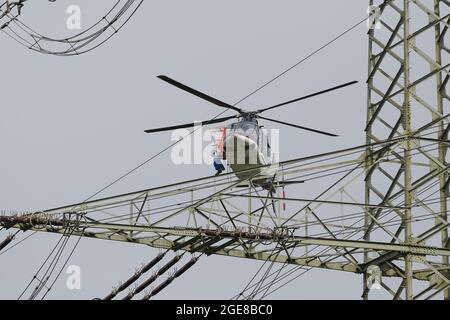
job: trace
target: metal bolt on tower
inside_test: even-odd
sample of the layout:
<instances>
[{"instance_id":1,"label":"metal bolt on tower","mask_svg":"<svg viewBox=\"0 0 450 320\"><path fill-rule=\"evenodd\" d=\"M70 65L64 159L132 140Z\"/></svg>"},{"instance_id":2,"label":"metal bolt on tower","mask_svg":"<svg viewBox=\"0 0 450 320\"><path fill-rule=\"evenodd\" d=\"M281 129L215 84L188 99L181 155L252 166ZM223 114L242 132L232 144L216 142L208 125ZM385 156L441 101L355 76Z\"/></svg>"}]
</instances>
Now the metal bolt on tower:
<instances>
[{"instance_id":1,"label":"metal bolt on tower","mask_svg":"<svg viewBox=\"0 0 450 320\"><path fill-rule=\"evenodd\" d=\"M400 137L404 138L403 144L394 152L392 157L373 166L374 162L382 156L379 149L367 147L366 178L366 203L381 201L388 205L393 198L403 193L405 209L387 213L371 208L366 210L366 224L365 241L375 241L388 236L391 243L431 245L449 247L447 212L449 192L449 168L447 158L450 102L448 87L450 75L450 0L402 0L376 1L370 0L374 20L369 33L368 111L367 116L366 135L368 144ZM420 298L427 294L433 297L443 292L445 300L450 298L449 261L448 256L428 262L422 256L409 253L404 256L402 265L397 267L403 280L396 284L397 289L389 289L395 299L403 295L407 299ZM394 216L401 217L403 223L394 231L382 228L374 229L375 225L384 225ZM394 258L390 252L375 259L387 267ZM415 276L426 271L429 282L427 286L414 280ZM433 215L434 219L427 223L416 223L416 218L426 213ZM364 258L367 263L374 259L367 251ZM425 186L434 192L417 192Z\"/></svg>"}]
</instances>

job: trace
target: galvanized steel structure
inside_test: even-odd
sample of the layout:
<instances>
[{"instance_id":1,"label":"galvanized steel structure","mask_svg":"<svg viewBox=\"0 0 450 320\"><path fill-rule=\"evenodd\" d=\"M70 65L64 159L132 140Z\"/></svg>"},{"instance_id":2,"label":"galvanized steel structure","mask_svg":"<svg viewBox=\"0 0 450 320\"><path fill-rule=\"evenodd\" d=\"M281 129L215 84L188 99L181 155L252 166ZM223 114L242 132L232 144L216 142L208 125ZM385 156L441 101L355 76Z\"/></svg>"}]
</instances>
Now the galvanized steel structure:
<instances>
[{"instance_id":1,"label":"galvanized steel structure","mask_svg":"<svg viewBox=\"0 0 450 320\"><path fill-rule=\"evenodd\" d=\"M366 215L366 230L364 239L368 241L382 238L392 243L419 244L434 244L443 248L449 248L448 225L448 208L449 179L447 159L450 101L448 89L450 74L450 2L437 0L433 1L404 0L400 1L370 1L378 21L374 22L369 33L369 59L367 132L367 144L404 136L404 142L394 150L394 158L371 165L380 157L379 148L367 148L366 202L375 201L388 204L399 196L403 197L405 209L386 214L381 210L368 209ZM445 298L449 299L449 259L444 256L437 260L428 260L424 257L411 254L399 257L387 252L371 261L369 252L365 257L366 263L376 263L386 269L390 269L389 265L400 258L402 266L396 266L404 279L391 291L396 299L403 291L407 299L418 298L426 294L444 292ZM389 230L381 228L377 231L372 230L375 225L383 226L392 216L402 217L404 222L397 229ZM432 196L437 200L432 205L424 204L424 195L417 190L426 186L435 191ZM419 292L415 286L414 275L427 273L428 285ZM415 223L414 218L427 211L435 217L433 223Z\"/></svg>"},{"instance_id":2,"label":"galvanized steel structure","mask_svg":"<svg viewBox=\"0 0 450 320\"><path fill-rule=\"evenodd\" d=\"M371 0L372 18L369 22L368 91L366 145L283 162L278 165L278 175L282 181L299 180L323 190L316 195L303 196L308 193L302 185L289 187L295 189L293 196L286 198L281 194L273 195L253 185L252 180L240 181L232 173L214 177L209 177L53 209L24 216L0 216L0 227L32 230L146 245L167 250L259 260L294 266L307 270L317 268L361 274L363 279L362 298L369 298L374 281L395 299L413 299L450 298L449 242L448 203L450 179L447 157L448 144L450 96L449 88L450 70L450 2L446 0L399 0L377 1ZM265 297L263 293L254 291L245 298ZM374 271L380 273L381 278L374 278Z\"/></svg>"}]
</instances>

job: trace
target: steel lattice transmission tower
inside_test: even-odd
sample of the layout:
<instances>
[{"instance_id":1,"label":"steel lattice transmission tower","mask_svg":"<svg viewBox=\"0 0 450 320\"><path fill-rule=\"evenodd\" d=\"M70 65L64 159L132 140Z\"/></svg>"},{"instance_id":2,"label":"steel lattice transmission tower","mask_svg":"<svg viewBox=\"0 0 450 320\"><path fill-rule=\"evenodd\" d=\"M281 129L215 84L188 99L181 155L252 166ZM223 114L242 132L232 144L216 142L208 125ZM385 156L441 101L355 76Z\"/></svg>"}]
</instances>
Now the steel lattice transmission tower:
<instances>
[{"instance_id":1,"label":"steel lattice transmission tower","mask_svg":"<svg viewBox=\"0 0 450 320\"><path fill-rule=\"evenodd\" d=\"M449 247L447 212L449 192L449 169L447 156L449 123L450 99L448 89L450 74L450 2L446 0L423 1L419 0L369 1L374 18L369 35L368 111L366 131L368 144L397 137L405 137L404 141L391 158L372 167L372 162L381 157L380 150L372 147L367 148L368 155L366 182L366 203L377 201L387 204L401 192L404 196L405 210L394 210L390 215L383 215L379 209L368 209L366 213L366 226L365 241L375 240L388 236L392 243L422 244ZM423 257L407 254L399 271L405 274L397 290L391 291L397 298L405 289L405 298L411 299L420 297L428 292L444 292L445 299L450 299L448 257L433 262L425 261ZM428 286L418 291L415 285L414 276L424 271L418 268L424 264L433 271L427 277L430 282ZM377 224L382 225L393 216L401 216L404 222L393 232L384 228L372 229ZM424 204L430 194L418 192L419 188L426 185L437 191L433 195L435 202L431 204ZM396 254L389 252L375 259L377 264L387 266ZM429 224L415 223L415 218L425 213L432 213L435 219ZM369 262L372 258L366 252L365 260Z\"/></svg>"}]
</instances>

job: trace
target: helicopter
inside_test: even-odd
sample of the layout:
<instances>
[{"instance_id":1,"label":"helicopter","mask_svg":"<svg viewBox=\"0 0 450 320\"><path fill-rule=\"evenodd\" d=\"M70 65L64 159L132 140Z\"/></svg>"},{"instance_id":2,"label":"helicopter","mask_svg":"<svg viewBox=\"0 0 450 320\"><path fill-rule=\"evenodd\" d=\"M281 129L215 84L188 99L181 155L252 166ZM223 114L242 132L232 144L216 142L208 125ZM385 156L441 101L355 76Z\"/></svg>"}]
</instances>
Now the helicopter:
<instances>
[{"instance_id":1,"label":"helicopter","mask_svg":"<svg viewBox=\"0 0 450 320\"><path fill-rule=\"evenodd\" d=\"M220 107L235 111L235 115L207 120L200 123L191 123L145 130L146 134L186 128L190 128L200 125L209 125L221 123L231 120L236 120L221 130L221 135L217 150L214 151L214 159L213 164L219 176L225 169L225 164L230 167L239 180L244 181L250 180L255 185L272 192L276 186L304 182L302 181L275 181L277 172L270 144L267 134L257 120L263 120L323 135L334 137L339 135L262 116L264 112L317 96L349 86L356 84L358 80L349 82L288 101L253 111L247 111L217 99L164 75L159 75L159 79L180 89Z\"/></svg>"}]
</instances>

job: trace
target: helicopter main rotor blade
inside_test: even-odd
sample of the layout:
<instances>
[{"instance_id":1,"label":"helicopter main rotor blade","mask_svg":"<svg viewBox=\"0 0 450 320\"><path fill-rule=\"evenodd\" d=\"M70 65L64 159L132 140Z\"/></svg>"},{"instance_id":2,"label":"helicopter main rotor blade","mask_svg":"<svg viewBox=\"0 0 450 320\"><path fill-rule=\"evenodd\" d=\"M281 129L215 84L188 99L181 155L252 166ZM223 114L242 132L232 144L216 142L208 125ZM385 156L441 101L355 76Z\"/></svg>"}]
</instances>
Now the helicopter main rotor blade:
<instances>
[{"instance_id":1,"label":"helicopter main rotor blade","mask_svg":"<svg viewBox=\"0 0 450 320\"><path fill-rule=\"evenodd\" d=\"M174 130L184 128L189 128L194 127L198 125L206 125L218 123L226 121L232 119L236 118L236 116L228 116L230 117L219 118L200 122L185 124L173 126L158 128L145 130L144 132L147 133L154 133L158 132Z\"/></svg>"},{"instance_id":2,"label":"helicopter main rotor blade","mask_svg":"<svg viewBox=\"0 0 450 320\"><path fill-rule=\"evenodd\" d=\"M158 78L180 89L196 96L202 99L212 103L218 106L230 109L238 112L239 113L243 112L242 111L241 109L224 102L212 97L192 88L185 85L179 82L164 75L159 75Z\"/></svg>"},{"instance_id":3,"label":"helicopter main rotor blade","mask_svg":"<svg viewBox=\"0 0 450 320\"><path fill-rule=\"evenodd\" d=\"M258 110L258 113L260 113L273 109L293 103L311 98L320 95L333 91L352 85L358 83L358 81L352 81L347 83L327 89L311 94L292 100L282 103L273 106Z\"/></svg>"},{"instance_id":4,"label":"helicopter main rotor blade","mask_svg":"<svg viewBox=\"0 0 450 320\"><path fill-rule=\"evenodd\" d=\"M257 117L264 120L270 121L281 124L293 127L304 130L329 136L337 137L338 135L331 133L318 130L306 127L293 124L277 120L260 116Z\"/></svg>"},{"instance_id":5,"label":"helicopter main rotor blade","mask_svg":"<svg viewBox=\"0 0 450 320\"><path fill-rule=\"evenodd\" d=\"M279 181L278 183L283 186L284 185L300 184L306 183L304 182L306 181L302 181L298 180L300 181Z\"/></svg>"}]
</instances>

